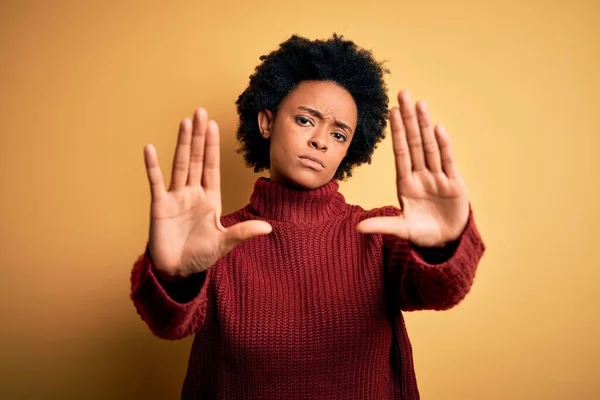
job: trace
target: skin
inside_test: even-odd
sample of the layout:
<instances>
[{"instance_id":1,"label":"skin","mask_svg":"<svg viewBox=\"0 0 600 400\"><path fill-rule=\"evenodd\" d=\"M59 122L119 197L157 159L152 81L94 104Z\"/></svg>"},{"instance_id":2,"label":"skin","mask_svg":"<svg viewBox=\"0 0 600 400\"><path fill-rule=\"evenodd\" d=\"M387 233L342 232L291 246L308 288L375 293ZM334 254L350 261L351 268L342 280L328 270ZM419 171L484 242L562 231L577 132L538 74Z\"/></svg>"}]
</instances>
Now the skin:
<instances>
[{"instance_id":1,"label":"skin","mask_svg":"<svg viewBox=\"0 0 600 400\"><path fill-rule=\"evenodd\" d=\"M198 108L192 119L186 118L181 122L173 161L170 187L166 190L155 147L149 144L144 147L144 155L151 196L149 249L155 271L160 278L167 280L179 280L208 269L242 241L272 232L272 228L266 221L246 221L224 229L221 223L220 149L218 124L208 120L206 109ZM358 232L392 234L420 247L442 247L460 238L468 222L469 208L466 186L456 166L446 131L442 125L433 125L425 102L413 103L407 91L399 91L397 107L393 107L389 114L395 161L397 194L401 215L394 217L376 217L361 221L356 228ZM283 100L276 115L272 111L264 110L259 113L258 119L263 137L270 140L270 177L274 181L306 189L318 188L331 180L348 149L356 127L357 109L351 95L344 89L330 82L304 82ZM300 159L303 155L320 159L322 166Z\"/></svg>"},{"instance_id":2,"label":"skin","mask_svg":"<svg viewBox=\"0 0 600 400\"><path fill-rule=\"evenodd\" d=\"M348 91L334 83L325 81L302 82L281 102L276 117L271 110L261 110L258 115L258 121L262 136L270 141L270 180L305 189L315 189L329 182L335 174L338 167L347 153L355 131L357 122L357 108L352 96ZM324 168L314 168L302 162L303 156L317 158Z\"/></svg>"},{"instance_id":3,"label":"skin","mask_svg":"<svg viewBox=\"0 0 600 400\"><path fill-rule=\"evenodd\" d=\"M443 125L433 125L426 102L419 101L414 105L408 91L400 91L398 95L398 106L390 110L390 121L395 161L397 197L403 213L396 217L376 217L365 220L358 224L357 231L364 233L379 233L395 235L421 247L444 247L460 238L468 223L470 209L466 186L456 166L447 133Z\"/></svg>"}]
</instances>

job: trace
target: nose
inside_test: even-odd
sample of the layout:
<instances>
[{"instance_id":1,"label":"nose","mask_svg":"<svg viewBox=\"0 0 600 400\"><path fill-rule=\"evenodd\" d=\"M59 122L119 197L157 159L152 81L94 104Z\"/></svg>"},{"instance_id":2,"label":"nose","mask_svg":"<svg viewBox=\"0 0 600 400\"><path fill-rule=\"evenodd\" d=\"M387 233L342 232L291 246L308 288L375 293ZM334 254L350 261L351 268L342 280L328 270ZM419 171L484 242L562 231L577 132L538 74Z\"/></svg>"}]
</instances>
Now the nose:
<instances>
[{"instance_id":1,"label":"nose","mask_svg":"<svg viewBox=\"0 0 600 400\"><path fill-rule=\"evenodd\" d=\"M309 140L309 141L308 145L313 148L319 151L326 151L327 149L324 134L323 132L316 132Z\"/></svg>"}]
</instances>

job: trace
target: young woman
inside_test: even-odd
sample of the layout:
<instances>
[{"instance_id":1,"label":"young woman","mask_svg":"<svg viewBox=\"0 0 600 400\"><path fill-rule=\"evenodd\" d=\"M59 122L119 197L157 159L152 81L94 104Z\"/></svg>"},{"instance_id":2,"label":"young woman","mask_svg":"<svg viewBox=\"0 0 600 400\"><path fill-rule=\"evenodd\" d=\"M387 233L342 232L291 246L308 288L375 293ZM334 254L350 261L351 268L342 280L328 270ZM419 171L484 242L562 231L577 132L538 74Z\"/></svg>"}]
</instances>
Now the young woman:
<instances>
[{"instance_id":1,"label":"young woman","mask_svg":"<svg viewBox=\"0 0 600 400\"><path fill-rule=\"evenodd\" d=\"M485 247L475 225L465 184L455 165L448 137L442 125L433 126L425 102L413 103L407 91L398 93L398 106L389 110L383 68L369 52L336 35L329 39L312 41L294 35L263 58L237 102L240 121L237 134L246 162L256 171L269 170L269 178L258 177L247 207L222 217L218 127L203 108L181 123L168 192L165 187L154 146L147 145L144 152L152 199L149 238L146 252L137 259L132 272L132 299L140 316L158 338L175 339L195 335L182 392L183 399L419 399L411 347L402 315L403 310L446 310L458 304L469 291ZM353 167L370 162L376 144L381 141L389 117L396 163L396 185L400 207L390 206L369 210L347 203L338 189L338 181L350 177ZM373 177L373 186L392 184Z\"/></svg>"}]
</instances>

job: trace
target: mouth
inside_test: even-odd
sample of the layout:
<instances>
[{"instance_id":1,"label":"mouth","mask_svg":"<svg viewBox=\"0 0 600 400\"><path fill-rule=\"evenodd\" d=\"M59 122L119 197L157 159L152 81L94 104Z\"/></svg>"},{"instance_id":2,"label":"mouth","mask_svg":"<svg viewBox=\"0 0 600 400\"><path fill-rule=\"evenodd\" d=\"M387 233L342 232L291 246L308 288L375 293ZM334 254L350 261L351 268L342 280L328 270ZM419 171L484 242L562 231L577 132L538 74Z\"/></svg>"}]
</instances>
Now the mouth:
<instances>
[{"instance_id":1,"label":"mouth","mask_svg":"<svg viewBox=\"0 0 600 400\"><path fill-rule=\"evenodd\" d=\"M298 157L300 161L303 165L316 171L321 171L325 169L325 167L321 160L317 158L303 155Z\"/></svg>"}]
</instances>

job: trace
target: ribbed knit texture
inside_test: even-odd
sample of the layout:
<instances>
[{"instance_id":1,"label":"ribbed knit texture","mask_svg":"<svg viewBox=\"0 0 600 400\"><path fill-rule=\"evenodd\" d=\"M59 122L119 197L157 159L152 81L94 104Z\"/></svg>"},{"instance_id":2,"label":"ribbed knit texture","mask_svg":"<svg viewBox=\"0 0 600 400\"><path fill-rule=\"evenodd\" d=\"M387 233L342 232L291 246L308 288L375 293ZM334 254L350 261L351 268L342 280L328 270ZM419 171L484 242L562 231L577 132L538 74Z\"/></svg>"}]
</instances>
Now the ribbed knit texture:
<instances>
[{"instance_id":1,"label":"ribbed knit texture","mask_svg":"<svg viewBox=\"0 0 600 400\"><path fill-rule=\"evenodd\" d=\"M221 219L225 227L249 219L261 219L270 222L274 232L242 243L206 272L174 285L158 281L147 252L138 258L132 270L132 299L140 315L155 335L167 339L176 339L195 334L181 399L419 399L411 347L401 311L430 309L441 310L453 307L465 297L473 282L477 265L485 249L470 212L468 226L459 241L448 249L417 249L404 240L385 235L366 235L355 232L357 223L367 217L399 214L397 207L384 207L368 211L346 203L335 179L315 190L302 192L259 177L248 206Z\"/></svg>"}]
</instances>

